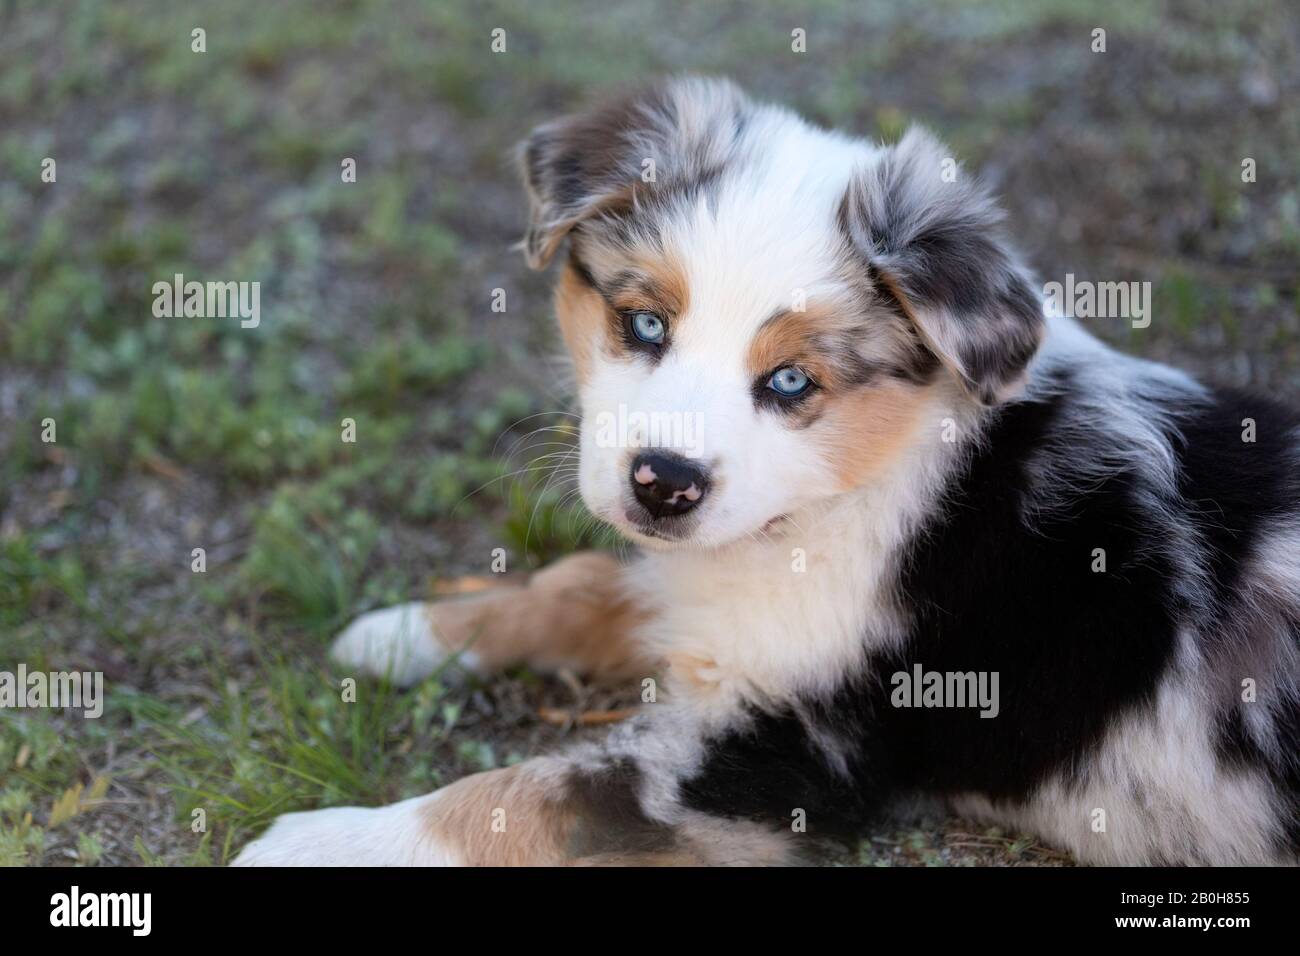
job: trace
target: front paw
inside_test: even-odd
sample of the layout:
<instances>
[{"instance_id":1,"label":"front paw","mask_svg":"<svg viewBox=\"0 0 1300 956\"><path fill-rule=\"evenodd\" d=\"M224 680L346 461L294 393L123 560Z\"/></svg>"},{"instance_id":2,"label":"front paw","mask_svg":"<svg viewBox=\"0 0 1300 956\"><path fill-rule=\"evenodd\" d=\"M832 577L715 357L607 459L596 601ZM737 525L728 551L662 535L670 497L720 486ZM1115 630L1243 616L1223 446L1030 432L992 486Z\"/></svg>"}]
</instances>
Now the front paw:
<instances>
[{"instance_id":1,"label":"front paw","mask_svg":"<svg viewBox=\"0 0 1300 956\"><path fill-rule=\"evenodd\" d=\"M439 845L431 833L430 794L380 808L342 807L286 814L279 817L265 833L247 845L233 862L233 866L450 866L458 864L451 853Z\"/></svg>"},{"instance_id":2,"label":"front paw","mask_svg":"<svg viewBox=\"0 0 1300 956\"><path fill-rule=\"evenodd\" d=\"M432 674L451 656L435 633L433 607L427 603L413 602L367 613L352 622L335 640L330 653L336 662L366 676L389 679L399 687L409 687ZM475 662L471 651L461 654L461 663L472 668Z\"/></svg>"}]
</instances>

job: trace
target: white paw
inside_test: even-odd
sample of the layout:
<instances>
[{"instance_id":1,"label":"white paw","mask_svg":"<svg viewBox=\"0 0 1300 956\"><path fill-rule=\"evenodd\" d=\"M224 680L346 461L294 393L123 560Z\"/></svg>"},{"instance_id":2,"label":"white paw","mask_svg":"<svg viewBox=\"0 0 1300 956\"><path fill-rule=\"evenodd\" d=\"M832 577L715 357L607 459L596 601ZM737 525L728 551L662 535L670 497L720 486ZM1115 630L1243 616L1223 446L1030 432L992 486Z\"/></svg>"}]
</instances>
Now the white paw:
<instances>
[{"instance_id":1,"label":"white paw","mask_svg":"<svg viewBox=\"0 0 1300 956\"><path fill-rule=\"evenodd\" d=\"M452 855L434 842L429 825L429 804L435 795L425 795L380 808L344 807L286 814L279 817L263 835L248 844L232 863L236 866L452 866L457 863Z\"/></svg>"},{"instance_id":2,"label":"white paw","mask_svg":"<svg viewBox=\"0 0 1300 956\"><path fill-rule=\"evenodd\" d=\"M367 613L355 620L336 638L331 650L331 657L340 664L372 677L386 677L399 686L410 686L434 673L445 661L449 654L435 635L429 604L413 602ZM460 665L473 670L477 662L471 652L460 654Z\"/></svg>"}]
</instances>

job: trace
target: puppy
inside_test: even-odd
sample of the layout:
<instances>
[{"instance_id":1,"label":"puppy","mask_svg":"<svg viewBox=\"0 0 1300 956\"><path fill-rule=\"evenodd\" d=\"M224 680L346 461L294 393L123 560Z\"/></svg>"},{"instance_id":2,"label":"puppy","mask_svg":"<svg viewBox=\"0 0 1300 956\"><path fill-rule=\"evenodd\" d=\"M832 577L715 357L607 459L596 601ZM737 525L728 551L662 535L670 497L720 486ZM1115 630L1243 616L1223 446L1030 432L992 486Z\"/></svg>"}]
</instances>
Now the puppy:
<instances>
[{"instance_id":1,"label":"puppy","mask_svg":"<svg viewBox=\"0 0 1300 956\"><path fill-rule=\"evenodd\" d=\"M521 153L532 210L523 249L536 269L567 247L555 301L582 402L580 490L589 509L643 548L626 567L602 553L574 555L517 586L458 602L400 607L363 616L338 638L335 658L357 670L416 682L456 650L481 674L518 662L639 682L653 701L596 745L469 777L428 795L380 809L338 808L284 816L239 856L240 864L768 864L810 859L821 838L854 835L900 801L939 797L957 813L1032 832L1087 862L1117 864L1294 863L1300 833L1300 416L1265 399L1205 387L1178 371L1114 353L1068 319L1044 314L1043 296L1001 232L996 204L920 129L885 147L814 127L781 108L754 103L728 82L687 78L537 129Z\"/></svg>"}]
</instances>

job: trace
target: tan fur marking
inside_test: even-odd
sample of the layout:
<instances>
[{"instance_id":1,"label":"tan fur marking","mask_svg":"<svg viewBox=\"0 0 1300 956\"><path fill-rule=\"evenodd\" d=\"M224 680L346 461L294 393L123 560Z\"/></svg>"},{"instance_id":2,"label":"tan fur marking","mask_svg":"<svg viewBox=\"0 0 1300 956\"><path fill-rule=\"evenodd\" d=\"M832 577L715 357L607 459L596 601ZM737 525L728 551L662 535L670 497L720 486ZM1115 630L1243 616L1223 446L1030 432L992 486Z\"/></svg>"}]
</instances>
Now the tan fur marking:
<instances>
[{"instance_id":1,"label":"tan fur marking","mask_svg":"<svg viewBox=\"0 0 1300 956\"><path fill-rule=\"evenodd\" d=\"M468 776L442 789L428 807L430 833L438 845L451 849L463 866L553 866L567 862L567 836L575 823L572 812L563 804L564 788L562 775L539 770L536 761Z\"/></svg>"},{"instance_id":2,"label":"tan fur marking","mask_svg":"<svg viewBox=\"0 0 1300 956\"><path fill-rule=\"evenodd\" d=\"M840 385L845 377L843 363L827 341L830 336L851 330L860 320L855 313L839 309L830 304L810 305L804 312L788 311L772 318L761 327L751 343L746 358L746 365L752 376L756 378L784 365L796 365L802 368L821 384L831 388Z\"/></svg>"},{"instance_id":3,"label":"tan fur marking","mask_svg":"<svg viewBox=\"0 0 1300 956\"><path fill-rule=\"evenodd\" d=\"M716 660L695 653L685 652L675 652L668 655L667 660L669 680L674 684L679 684L697 694L717 689L722 679L722 674Z\"/></svg>"},{"instance_id":4,"label":"tan fur marking","mask_svg":"<svg viewBox=\"0 0 1300 956\"><path fill-rule=\"evenodd\" d=\"M468 866L597 866L770 865L790 862L793 848L789 836L749 822L718 819L699 813L686 813L675 828L671 844L659 849L631 849L584 853L576 848L583 844L580 806L571 799L568 783L576 769L560 760L542 758L507 768L471 775L444 788L426 807L428 835L435 844L451 852L459 863Z\"/></svg>"},{"instance_id":5,"label":"tan fur marking","mask_svg":"<svg viewBox=\"0 0 1300 956\"><path fill-rule=\"evenodd\" d=\"M851 394L830 400L824 415L813 427L813 434L824 450L823 454L831 461L842 489L847 490L857 487L898 457L911 443L919 424L928 388L892 381L878 386L862 388Z\"/></svg>"},{"instance_id":6,"label":"tan fur marking","mask_svg":"<svg viewBox=\"0 0 1300 956\"><path fill-rule=\"evenodd\" d=\"M644 277L643 289L628 296L625 304L619 295L615 296L616 304L623 309L645 308L679 322L689 307L689 289L685 271L674 258L655 255L635 258L632 268Z\"/></svg>"},{"instance_id":7,"label":"tan fur marking","mask_svg":"<svg viewBox=\"0 0 1300 956\"><path fill-rule=\"evenodd\" d=\"M750 344L746 359L747 368L754 378L766 373L781 365L808 360L811 356L810 347L814 336L824 327L826 316L819 311L794 312L790 311L775 317L763 324Z\"/></svg>"},{"instance_id":8,"label":"tan fur marking","mask_svg":"<svg viewBox=\"0 0 1300 956\"><path fill-rule=\"evenodd\" d=\"M689 308L689 288L686 271L679 261L657 249L641 248L629 251L625 246L585 238L578 248L584 263L593 273L609 301L604 302L605 351L612 359L626 356L626 347L619 329L623 320L620 313L642 310L655 312L668 323L670 340Z\"/></svg>"},{"instance_id":9,"label":"tan fur marking","mask_svg":"<svg viewBox=\"0 0 1300 956\"><path fill-rule=\"evenodd\" d=\"M566 264L556 288L554 301L559 325L565 344L574 364L576 378L580 386L588 380L595 347L607 324L607 305L597 291L586 285L572 266Z\"/></svg>"},{"instance_id":10,"label":"tan fur marking","mask_svg":"<svg viewBox=\"0 0 1300 956\"><path fill-rule=\"evenodd\" d=\"M582 552L558 561L533 575L524 586L503 588L482 594L430 605L435 632L448 650L470 649L491 671L523 662L538 670L554 670L565 667L602 678L647 676L656 672L656 663L638 646L633 633L646 614L625 595L621 581L622 567L614 556L600 552Z\"/></svg>"}]
</instances>

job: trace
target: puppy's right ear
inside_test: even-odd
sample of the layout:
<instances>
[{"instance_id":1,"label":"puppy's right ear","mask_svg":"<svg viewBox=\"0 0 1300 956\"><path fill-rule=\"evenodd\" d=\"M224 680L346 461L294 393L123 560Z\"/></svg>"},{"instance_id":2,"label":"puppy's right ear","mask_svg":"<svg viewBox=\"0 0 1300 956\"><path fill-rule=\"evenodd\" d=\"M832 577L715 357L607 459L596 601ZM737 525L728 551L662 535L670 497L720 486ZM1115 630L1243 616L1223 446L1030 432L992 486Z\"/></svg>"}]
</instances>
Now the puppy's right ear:
<instances>
[{"instance_id":1,"label":"puppy's right ear","mask_svg":"<svg viewBox=\"0 0 1300 956\"><path fill-rule=\"evenodd\" d=\"M536 128L518 152L530 204L529 223L522 245L529 266L539 270L546 266L570 230L579 222L598 213L631 206L633 189L639 173L634 160L636 139L659 120L653 94L644 91L591 112L570 115Z\"/></svg>"},{"instance_id":2,"label":"puppy's right ear","mask_svg":"<svg viewBox=\"0 0 1300 956\"><path fill-rule=\"evenodd\" d=\"M986 405L995 405L1017 394L1045 330L1041 300L1027 271L1000 228L1003 215L986 188L960 173L948 180L941 175L952 153L925 130L914 128L871 165L856 174L841 206L841 222L851 242L863 258L879 291L896 302L933 354L947 367L972 397Z\"/></svg>"},{"instance_id":3,"label":"puppy's right ear","mask_svg":"<svg viewBox=\"0 0 1300 956\"><path fill-rule=\"evenodd\" d=\"M685 180L724 160L738 132L745 99L740 90L727 81L687 77L673 80L625 96L594 110L565 117L537 128L519 150L520 169L530 198L529 224L522 245L529 266L544 269L574 225L594 216L629 211L639 197L668 182ZM643 175L653 167L654 176Z\"/></svg>"}]
</instances>

